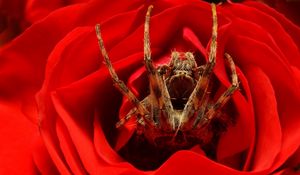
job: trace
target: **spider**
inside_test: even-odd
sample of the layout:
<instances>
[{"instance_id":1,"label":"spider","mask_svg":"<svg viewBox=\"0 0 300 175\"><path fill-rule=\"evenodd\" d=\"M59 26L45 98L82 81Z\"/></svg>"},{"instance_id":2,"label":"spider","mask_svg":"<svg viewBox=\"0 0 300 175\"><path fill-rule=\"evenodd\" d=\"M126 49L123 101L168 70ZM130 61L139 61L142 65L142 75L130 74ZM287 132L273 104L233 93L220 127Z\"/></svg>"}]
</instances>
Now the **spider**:
<instances>
[{"instance_id":1,"label":"spider","mask_svg":"<svg viewBox=\"0 0 300 175\"><path fill-rule=\"evenodd\" d=\"M186 148L195 144L205 144L211 141L212 135L208 130L212 120L217 117L223 107L239 87L238 78L233 60L229 54L225 53L225 59L227 64L231 71L231 78L232 84L218 99L213 105L209 104L210 98L208 92L212 71L216 63L217 37L217 17L216 6L213 2L211 5L213 22L212 29L212 36L208 58L208 63L198 66L192 52L182 52L172 51L169 63L155 67L152 62L151 55L149 33L150 14L153 6L149 6L145 17L144 30L144 63L149 78L150 94L141 101L132 93L122 80L119 79L112 65L104 45L100 30L100 26L98 23L95 27L98 42L105 64L109 71L114 85L123 95L127 97L134 107L130 110L128 114L115 125L118 128L125 124L131 117L136 116L136 132L145 137L149 143L159 147L168 147L178 149Z\"/></svg>"}]
</instances>

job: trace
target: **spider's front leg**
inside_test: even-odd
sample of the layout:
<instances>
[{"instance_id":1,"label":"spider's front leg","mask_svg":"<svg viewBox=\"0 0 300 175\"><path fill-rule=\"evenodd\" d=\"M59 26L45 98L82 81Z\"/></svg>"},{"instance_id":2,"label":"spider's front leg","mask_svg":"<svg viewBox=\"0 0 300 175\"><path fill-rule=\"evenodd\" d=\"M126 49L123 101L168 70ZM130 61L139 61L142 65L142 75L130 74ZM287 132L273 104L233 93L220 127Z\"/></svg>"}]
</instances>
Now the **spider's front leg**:
<instances>
[{"instance_id":1,"label":"spider's front leg","mask_svg":"<svg viewBox=\"0 0 300 175\"><path fill-rule=\"evenodd\" d=\"M159 111L157 115L154 115L154 119L158 124L161 127L168 128L172 127L172 128L176 125L169 121L172 117L173 113L173 107L171 103L170 96L165 83L164 81L164 77L160 75L158 71L154 66L151 58L150 39L149 35L150 15L151 11L153 7L152 5L148 7L148 8L145 19L144 34L144 60L146 69L148 74L150 85L150 93L149 97L151 101L151 107L153 111ZM172 125L174 126L170 126L170 123Z\"/></svg>"},{"instance_id":2,"label":"spider's front leg","mask_svg":"<svg viewBox=\"0 0 300 175\"><path fill-rule=\"evenodd\" d=\"M211 74L213 69L216 62L217 39L217 30L218 26L217 19L216 5L213 3L211 4L212 12L213 23L212 28L212 33L209 56L208 63L206 64L201 76L200 77L194 89L187 102L183 111L183 117L181 118L189 118L189 122L186 123L183 127L187 128L191 127L190 125L198 120L202 117L199 113L201 114L201 110L204 110L201 108L206 107L206 106L205 102L207 97L207 91L210 81ZM194 116L195 112L197 114L196 118L190 116Z\"/></svg>"},{"instance_id":3,"label":"spider's front leg","mask_svg":"<svg viewBox=\"0 0 300 175\"><path fill-rule=\"evenodd\" d=\"M235 91L238 90L239 86L238 77L236 71L235 65L232 58L229 54L225 53L225 55L226 61L231 70L231 79L232 83L230 87L222 94L214 105L205 113L205 117L207 122L211 121L218 113L228 101Z\"/></svg>"},{"instance_id":4,"label":"spider's front leg","mask_svg":"<svg viewBox=\"0 0 300 175\"><path fill-rule=\"evenodd\" d=\"M129 112L133 115L134 113L138 113L139 115L144 121L147 125L152 126L154 125L153 121L151 120L147 117L145 116L149 116L149 112L146 108L136 97L128 88L123 81L119 79L112 65L106 50L104 46L103 40L101 35L100 26L98 23L95 27L97 37L98 41L99 47L104 58L105 64L108 69L112 79L115 87L125 96L128 98L131 103L135 106L136 110L136 112ZM119 123L120 124L123 122Z\"/></svg>"}]
</instances>

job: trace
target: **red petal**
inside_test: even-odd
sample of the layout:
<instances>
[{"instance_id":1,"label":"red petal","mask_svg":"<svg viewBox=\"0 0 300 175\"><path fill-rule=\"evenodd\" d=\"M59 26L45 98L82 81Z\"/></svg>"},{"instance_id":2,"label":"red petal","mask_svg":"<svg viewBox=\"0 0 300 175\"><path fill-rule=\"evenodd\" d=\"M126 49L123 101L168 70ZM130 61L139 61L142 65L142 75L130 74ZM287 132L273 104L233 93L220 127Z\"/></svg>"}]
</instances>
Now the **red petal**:
<instances>
[{"instance_id":1,"label":"red petal","mask_svg":"<svg viewBox=\"0 0 300 175\"><path fill-rule=\"evenodd\" d=\"M38 130L37 126L27 119L16 106L18 105L6 102L0 101L0 135L1 139L0 150L0 174L38 174L35 167L33 160L32 153L32 146L35 138L38 137Z\"/></svg>"},{"instance_id":2,"label":"red petal","mask_svg":"<svg viewBox=\"0 0 300 175\"><path fill-rule=\"evenodd\" d=\"M40 20L48 15L55 10L61 8L65 6L70 5L77 3L89 2L87 1L89 0L72 0L65 2L67 1L59 0L46 1L32 0L27 0L25 15L26 15L26 19L32 23L34 23Z\"/></svg>"},{"instance_id":3,"label":"red petal","mask_svg":"<svg viewBox=\"0 0 300 175\"><path fill-rule=\"evenodd\" d=\"M190 151L180 151L176 153L159 168L154 174L157 175L164 175L168 174L177 175L187 174L192 175L196 175L200 174L207 175L237 175L246 174L250 175L259 174L267 174L264 172L241 172L227 167L217 163L209 159L204 156L194 153Z\"/></svg>"},{"instance_id":4,"label":"red petal","mask_svg":"<svg viewBox=\"0 0 300 175\"><path fill-rule=\"evenodd\" d=\"M271 167L281 148L282 135L278 112L277 109L277 104L276 95L269 79L262 70L256 67L250 67L245 70L248 79L252 94L254 106L256 122L256 137L255 152L253 160L253 170L256 171L267 169Z\"/></svg>"},{"instance_id":5,"label":"red petal","mask_svg":"<svg viewBox=\"0 0 300 175\"><path fill-rule=\"evenodd\" d=\"M70 134L72 140L80 157L80 159L85 168L88 173L93 174L97 174L99 171L99 167L103 167L105 164L102 159L98 157L95 150L91 136L88 132L89 130L87 125L82 125L86 128L83 130L79 128L83 126L78 126L77 122L79 122L77 117L74 116L67 111L64 106L57 94L53 93L52 98L55 107L57 112L64 122Z\"/></svg>"},{"instance_id":6,"label":"red petal","mask_svg":"<svg viewBox=\"0 0 300 175\"><path fill-rule=\"evenodd\" d=\"M283 59L273 52L268 46L253 39L248 38L243 36L236 36L231 38L230 42L227 43L227 45L229 52L237 60L236 62L242 67L246 67L249 65L255 65L261 68L263 72L267 75L271 82L273 86L276 96L278 110L280 118L281 126L283 134L283 138L281 152L277 162L274 168L279 166L282 162L286 160L289 155L296 149L298 145L295 145L297 138L299 138L299 132L295 132L299 129L299 123L300 121L298 115L300 111L298 107L300 103L299 84L297 79L295 79L295 73L291 69L288 64L285 63ZM239 43L244 43L244 47L237 49L234 47ZM246 48L252 48L251 52Z\"/></svg>"},{"instance_id":7,"label":"red petal","mask_svg":"<svg viewBox=\"0 0 300 175\"><path fill-rule=\"evenodd\" d=\"M251 2L252 1L247 1L245 4L256 8L265 13L272 16L277 20L285 30L291 37L297 46L299 51L300 45L300 30L299 26L296 25L290 21L283 15L274 9L267 6L261 3ZM297 58L297 56L293 56L296 58ZM299 66L298 67L299 69Z\"/></svg>"},{"instance_id":8,"label":"red petal","mask_svg":"<svg viewBox=\"0 0 300 175\"><path fill-rule=\"evenodd\" d=\"M69 32L78 26L87 25L93 25L109 17L114 14L122 13L131 9L135 9L139 2L127 2L121 3L120 1L107 3L106 1L97 1L92 3L82 4L70 6L54 12L42 20L28 28L24 33L7 45L7 47L1 48L0 53L2 61L0 75L1 95L15 95L25 91L37 91L41 86L42 82L44 79L44 72L47 59L54 46ZM22 90L12 87L22 87ZM65 17L62 20L61 16ZM121 32L123 30L117 30Z\"/></svg>"},{"instance_id":9,"label":"red petal","mask_svg":"<svg viewBox=\"0 0 300 175\"><path fill-rule=\"evenodd\" d=\"M57 135L60 143L60 147L68 164L73 174L87 174L83 166L79 156L78 157L77 151L74 145L66 127L63 122L59 117L56 124Z\"/></svg>"},{"instance_id":10,"label":"red petal","mask_svg":"<svg viewBox=\"0 0 300 175\"><path fill-rule=\"evenodd\" d=\"M34 145L33 155L34 163L35 163L37 168L41 174L50 175L59 174L59 173L56 166L54 165L53 161L50 156L48 150L47 150L43 141L41 137L38 137L35 142Z\"/></svg>"},{"instance_id":11,"label":"red petal","mask_svg":"<svg viewBox=\"0 0 300 175\"><path fill-rule=\"evenodd\" d=\"M292 36L297 36L298 39L300 35L300 29L292 25L282 18L278 18L283 22L284 25L281 25L276 18L272 16L273 14L278 17L279 15L274 12L270 14L261 11L255 8L250 7L239 3L235 3L228 6L224 6L224 10L232 16L232 18L241 18L247 21L252 22L258 25L268 32L282 51L282 52L293 65L300 66L300 62L298 58L300 57L299 48L299 43L297 39L293 40ZM266 6L263 10L267 10ZM243 30L239 32L247 31ZM298 42L296 46L295 42ZM284 26L286 24L288 25Z\"/></svg>"}]
</instances>

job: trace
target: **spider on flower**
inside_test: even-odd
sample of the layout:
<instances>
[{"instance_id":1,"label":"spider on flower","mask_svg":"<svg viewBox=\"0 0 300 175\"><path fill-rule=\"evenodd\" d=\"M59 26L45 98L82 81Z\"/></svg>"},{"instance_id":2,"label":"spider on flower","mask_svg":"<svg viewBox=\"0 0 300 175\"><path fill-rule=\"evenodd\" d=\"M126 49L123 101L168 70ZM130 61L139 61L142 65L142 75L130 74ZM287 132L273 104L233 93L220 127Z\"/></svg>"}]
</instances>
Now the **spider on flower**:
<instances>
[{"instance_id":1,"label":"spider on flower","mask_svg":"<svg viewBox=\"0 0 300 175\"><path fill-rule=\"evenodd\" d=\"M111 63L103 42L99 23L95 27L99 45L101 52L114 84L123 95L127 97L134 106L125 117L120 120L116 125L117 128L121 127L132 117L136 117L136 133L145 137L147 141L156 147L167 147L174 150L185 149L197 144L204 145L210 142L213 134L209 130L212 120L217 117L222 117L220 111L239 87L238 78L233 60L229 54L225 53L225 59L231 71L231 86L214 102L210 104L213 101L209 95L209 86L213 69L216 63L217 39L217 30L218 26L217 19L216 5L212 2L211 6L213 23L212 28L212 35L208 60L206 64L198 66L192 52L182 52L172 51L169 63L155 67L152 62L151 55L149 33L150 15L153 5L149 6L146 14L144 28L144 63L148 75L150 86L150 93L147 97L140 101L129 89L122 80L119 79Z\"/></svg>"}]
</instances>

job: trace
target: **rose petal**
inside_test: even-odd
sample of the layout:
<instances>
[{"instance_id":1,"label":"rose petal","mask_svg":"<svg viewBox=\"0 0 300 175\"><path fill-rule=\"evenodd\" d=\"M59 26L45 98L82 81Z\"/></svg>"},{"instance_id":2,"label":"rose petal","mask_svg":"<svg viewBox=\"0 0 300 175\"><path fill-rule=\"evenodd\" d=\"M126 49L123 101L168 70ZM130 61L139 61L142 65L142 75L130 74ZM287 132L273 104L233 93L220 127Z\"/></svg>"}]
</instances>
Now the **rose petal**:
<instances>
[{"instance_id":1,"label":"rose petal","mask_svg":"<svg viewBox=\"0 0 300 175\"><path fill-rule=\"evenodd\" d=\"M52 96L56 109L60 114L65 123L68 128L70 135L73 141L81 159L86 168L88 168L93 165L85 165L90 163L91 157L96 155L93 150L88 156L86 153L87 149L91 149L91 146L85 145L92 141L87 138L83 140L81 131L77 131L79 126L85 131L89 130L89 124L87 117L92 110L95 105L88 101L90 98L95 96L95 92L99 91L99 86L105 89L113 90L113 88L104 88L103 85L107 84L109 87L112 84L106 83L103 84L103 81L99 81L99 75L106 79L110 78L107 73L104 74L98 71L96 78L95 76L91 76L84 79L67 87L62 88L58 91L60 96L58 100L57 94ZM127 164L115 164L120 160L111 149L109 145L104 141L106 140L100 132L97 121L95 133L97 135L100 137L95 137L95 143L96 149L99 154L100 158L104 160L109 163L113 163L115 167L119 167L123 169L129 165ZM103 120L110 121L114 121L106 117L101 117L99 123L100 125ZM107 111L102 109L99 116L107 116L103 112ZM107 127L102 127L112 130L114 125L110 125L110 128ZM106 97L108 93L104 91L100 91ZM64 102L64 106L61 106L61 98ZM101 107L107 108L103 105L96 103ZM105 164L100 166L104 168L107 166ZM117 65L115 70L123 70L119 69ZM104 171L101 167L98 171ZM71 113L73 119L69 118ZM84 149L85 154L81 153ZM126 61L126 63L131 64L130 62ZM102 95L99 95L100 100ZM78 107L75 106L80 106L80 110ZM123 66L125 64L119 64ZM108 110L108 113L112 113ZM95 161L93 164L97 164ZM84 142L86 144L81 144ZM73 94L76 92L76 95ZM104 123L107 125L107 122ZM127 67L126 65L123 67ZM88 91L85 89L89 89Z\"/></svg>"},{"instance_id":2,"label":"rose petal","mask_svg":"<svg viewBox=\"0 0 300 175\"><path fill-rule=\"evenodd\" d=\"M97 174L101 168L98 167L104 167L105 163L105 162L98 157L95 150L93 145L91 135L86 131L88 130L82 130L80 126L75 122L79 121L74 119L78 118L74 116L67 111L61 101L59 96L55 93L52 94L52 99L56 110L64 122L68 129L73 142L79 155L82 162L87 172L91 174Z\"/></svg>"},{"instance_id":3,"label":"rose petal","mask_svg":"<svg viewBox=\"0 0 300 175\"><path fill-rule=\"evenodd\" d=\"M34 164L31 153L34 140L38 135L38 130L37 126L28 120L21 112L18 108L17 104L8 103L1 100L0 105L0 126L1 138L0 151L0 174L37 174L37 170L35 169Z\"/></svg>"},{"instance_id":4,"label":"rose petal","mask_svg":"<svg viewBox=\"0 0 300 175\"><path fill-rule=\"evenodd\" d=\"M233 166L229 160L232 161L234 160L230 157L242 158L236 155L243 153L246 158L243 166L243 161L237 161L240 163L234 168L241 169L247 169L247 161L248 157L251 157L252 150L251 149L254 143L255 137L255 125L253 109L252 104L252 99L249 91L248 82L243 74L239 71L237 71L241 82L240 86L244 88L248 98L246 99L240 92L236 92L233 96L233 101L236 107L237 112L236 119L236 123L234 123L232 127L229 127L227 131L221 136L218 147L217 152L217 159L222 162L229 166ZM225 83L228 84L228 82Z\"/></svg>"},{"instance_id":5,"label":"rose petal","mask_svg":"<svg viewBox=\"0 0 300 175\"><path fill-rule=\"evenodd\" d=\"M37 103L39 107L39 120L41 120L41 132L45 142L46 147L49 151L50 155L56 164L59 168L59 171L63 172L67 172L69 171L63 158L63 154L58 146L58 142L56 133L55 128L55 123L57 115L49 98L49 92L46 92L53 88L53 82L59 82L59 79L52 80L50 76L56 76L59 72L53 74L58 66L62 66L58 64L62 51L68 44L76 42L78 40L72 40L70 36L77 38L85 33L78 30L78 32L71 32L65 39L61 41L51 55L49 60L49 64L46 71L46 79L43 87L37 96ZM78 74L80 75L83 73L79 71ZM70 81L69 78L64 81ZM63 81L59 83L64 83Z\"/></svg>"},{"instance_id":6,"label":"rose petal","mask_svg":"<svg viewBox=\"0 0 300 175\"><path fill-rule=\"evenodd\" d=\"M280 117L281 124L283 135L283 139L282 152L281 152L277 162L274 166L274 168L282 163L297 147L298 145L293 144L297 139L299 137L298 132L294 132L300 128L295 126L299 124L300 120L298 119L299 109L298 107L300 103L300 93L295 89L299 89L299 81L295 79L294 74L289 66L283 62L281 58L272 51L269 47L264 44L249 38L238 36L234 36L227 44L230 53L236 58L239 65L247 67L247 65L256 65L260 67L270 79L274 89L276 95L278 110ZM239 50L231 49L235 45L239 43L244 43L244 47L239 48ZM245 48L252 48L251 52Z\"/></svg>"},{"instance_id":7,"label":"rose petal","mask_svg":"<svg viewBox=\"0 0 300 175\"><path fill-rule=\"evenodd\" d=\"M102 116L95 116L94 128L95 132L94 130L95 138L94 136L95 146L97 151L100 156L101 157L106 160L106 162L110 163L111 164L115 164L121 161L122 161L122 159L112 148L107 141L106 137L105 136L101 127L101 123L98 118Z\"/></svg>"},{"instance_id":8,"label":"rose petal","mask_svg":"<svg viewBox=\"0 0 300 175\"><path fill-rule=\"evenodd\" d=\"M198 39L195 33L189 28L184 28L183 31L183 38L188 41L190 41L190 44L194 45L195 48L197 48L201 55L205 58L206 58L207 54L207 52L205 48L202 44ZM199 59L198 57L197 59Z\"/></svg>"},{"instance_id":9,"label":"rose petal","mask_svg":"<svg viewBox=\"0 0 300 175\"><path fill-rule=\"evenodd\" d=\"M263 28L267 30L282 51L282 52L294 66L295 65L300 66L300 62L298 58L300 57L299 49L298 48L291 36L287 33L281 24L273 17L269 14L264 13L254 8L241 4L235 3L236 4L231 4L228 6L224 6L224 10L225 12L230 14L233 18L241 18L252 22L257 24ZM295 33L299 33L299 30L298 32Z\"/></svg>"},{"instance_id":10,"label":"rose petal","mask_svg":"<svg viewBox=\"0 0 300 175\"><path fill-rule=\"evenodd\" d=\"M22 92L30 90L33 91L37 91L41 86L42 82L44 79L44 72L47 59L54 46L69 32L78 26L87 25L94 25L98 22L100 22L114 14L123 12L131 9L135 9L139 2L131 2L121 3L120 1L113 3L108 3L105 1L96 1L86 4L80 4L67 7L54 12L39 22L34 24L20 36L11 42L7 47L1 48L0 53L2 62L0 76L1 91L2 95L17 95ZM57 20L62 19L61 16L69 20ZM12 87L22 87L22 90L18 89ZM53 32L53 26L55 26L55 32ZM95 13L100 14L95 16Z\"/></svg>"},{"instance_id":11,"label":"rose petal","mask_svg":"<svg viewBox=\"0 0 300 175\"><path fill-rule=\"evenodd\" d=\"M227 72L225 68L224 53L229 53L232 57L235 63L237 72L239 78L240 84L240 91L237 91L233 96L233 100L236 107L237 115L236 119L237 119L236 123L225 132L220 139L217 151L217 159L221 162L229 166L245 170L249 169L251 162L253 150L253 146L255 143L255 123L253 109L252 98L247 79L244 74L240 68L236 57L230 53L227 48L227 44L228 40L231 40L230 36L232 36L227 33L232 31L231 27L232 23L228 23L220 28L218 32L218 49L215 68L214 67L214 72L216 76L224 87L225 88L222 93L230 86L231 82L230 77ZM244 157L242 161L242 157ZM240 130L237 132L235 131Z\"/></svg>"},{"instance_id":12,"label":"rose petal","mask_svg":"<svg viewBox=\"0 0 300 175\"><path fill-rule=\"evenodd\" d=\"M77 80L82 78L90 73L95 71L99 67L98 63L97 54L87 49L82 48L82 43L96 43L96 39L93 37L94 31L90 26L86 28L79 28L75 29L71 32L62 40L58 43L52 52L49 58L46 69L45 81L43 85L43 88L51 89L62 86L67 85ZM98 45L94 44L92 48L96 50ZM75 57L75 53L77 56Z\"/></svg>"},{"instance_id":13,"label":"rose petal","mask_svg":"<svg viewBox=\"0 0 300 175\"><path fill-rule=\"evenodd\" d=\"M26 19L32 23L36 22L41 19L45 17L50 13L59 8L61 8L68 5L79 3L88 2L88 0L71 0L66 2L62 0L56 0L41 2L43 1L33 0L28 0L26 4L25 15L26 13Z\"/></svg>"},{"instance_id":14,"label":"rose petal","mask_svg":"<svg viewBox=\"0 0 300 175\"><path fill-rule=\"evenodd\" d=\"M281 119L282 128L283 134L283 139L282 141L283 143L280 154L277 158L277 162L274 166L274 169L287 159L289 155L291 155L298 148L300 144L299 139L300 141L300 131L299 124L300 126L299 112L300 98L298 94L286 94L286 96L285 96L290 103L290 108L284 109L283 114L280 119ZM297 78L298 86L297 90L298 88L299 90L300 80L300 73L299 69L294 68L293 71L295 75L295 78Z\"/></svg>"},{"instance_id":15,"label":"rose petal","mask_svg":"<svg viewBox=\"0 0 300 175\"><path fill-rule=\"evenodd\" d=\"M196 175L200 173L204 175L220 175L218 174L227 175L235 175L247 174L251 175L258 174L267 174L264 172L241 172L227 167L217 163L209 159L204 156L199 155L190 151L180 151L175 154L160 167L155 173L155 175L164 175L166 174L179 175L183 174Z\"/></svg>"},{"instance_id":16,"label":"rose petal","mask_svg":"<svg viewBox=\"0 0 300 175\"><path fill-rule=\"evenodd\" d=\"M277 2L282 2L274 6L273 5L271 6L272 8L263 3L254 3L251 1L246 1L244 4L254 7L276 18L276 20L280 22L284 28L288 31L294 31L294 29L298 30L298 37L299 35L299 29L297 29L300 21L298 21L298 26L296 25L298 20L300 20L296 18L299 17L299 13L297 13L298 7L299 9L299 2L295 1L289 1L277 0ZM287 13L289 13L289 9L292 12L296 12L296 14L293 15L295 16L291 16ZM286 9L280 9L280 6L284 5L282 6L289 5L290 5L290 7L286 7ZM295 41L299 43L299 39L298 41L296 41L297 39L293 37ZM290 32L291 35L294 35L293 32ZM286 15L287 14L289 15L287 19ZM270 5L269 2L268 5Z\"/></svg>"},{"instance_id":17,"label":"rose petal","mask_svg":"<svg viewBox=\"0 0 300 175\"><path fill-rule=\"evenodd\" d=\"M41 137L38 137L35 142L34 144L33 157L34 162L36 167L42 175L43 174L48 175L59 174L59 173L50 156L48 150L47 150L43 141Z\"/></svg>"},{"instance_id":18,"label":"rose petal","mask_svg":"<svg viewBox=\"0 0 300 175\"><path fill-rule=\"evenodd\" d=\"M71 171L75 174L87 174L87 173L83 167L82 163L77 153L71 138L66 127L60 118L57 121L56 126L56 130L58 138L60 143L60 147L69 166Z\"/></svg>"},{"instance_id":19,"label":"rose petal","mask_svg":"<svg viewBox=\"0 0 300 175\"><path fill-rule=\"evenodd\" d=\"M268 77L264 73L260 68L254 67L249 66L245 72L248 79L252 94L255 112L256 120L256 128L257 134L256 138L255 151L252 168L255 171L267 169L272 165L281 148L281 143L282 137L281 129L277 107L276 96L274 90L270 81Z\"/></svg>"},{"instance_id":20,"label":"rose petal","mask_svg":"<svg viewBox=\"0 0 300 175\"><path fill-rule=\"evenodd\" d=\"M246 36L262 43L266 44L275 52L279 55L286 64L290 64L287 62L287 58L284 54L285 51L281 49L276 42L275 42L273 37L268 33L267 29L266 29L259 25L255 23L244 19L238 19L240 18L232 20L228 28L230 28L225 35L233 36L234 35L239 35Z\"/></svg>"},{"instance_id":21,"label":"rose petal","mask_svg":"<svg viewBox=\"0 0 300 175\"><path fill-rule=\"evenodd\" d=\"M70 174L70 172L69 168L64 159L62 155L62 153L58 146L59 145L58 142L57 138L55 136L56 133L53 133L53 130L47 129L46 130L44 126L43 130L41 130L41 137L45 146L51 158L51 160L61 175L62 174ZM43 166L43 163L39 163L38 161L37 165L42 164ZM36 159L37 161L42 159ZM37 155L36 157L38 157Z\"/></svg>"}]
</instances>

